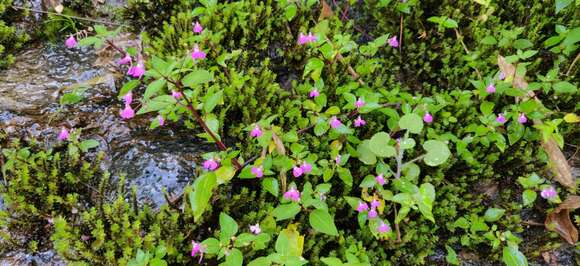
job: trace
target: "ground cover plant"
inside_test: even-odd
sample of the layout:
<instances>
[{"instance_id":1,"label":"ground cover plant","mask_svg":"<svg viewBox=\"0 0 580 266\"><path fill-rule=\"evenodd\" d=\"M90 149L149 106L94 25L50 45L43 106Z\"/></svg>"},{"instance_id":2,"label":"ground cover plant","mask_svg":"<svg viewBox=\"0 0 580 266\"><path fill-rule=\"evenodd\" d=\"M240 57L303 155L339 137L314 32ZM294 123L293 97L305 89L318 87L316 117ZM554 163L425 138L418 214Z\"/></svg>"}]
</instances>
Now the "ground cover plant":
<instances>
[{"instance_id":1,"label":"ground cover plant","mask_svg":"<svg viewBox=\"0 0 580 266\"><path fill-rule=\"evenodd\" d=\"M89 138L78 128L61 125L48 148L33 140L20 140L5 132L0 135L2 175L1 193L5 208L0 213L1 251L54 249L67 264L80 265L434 265L487 264L523 265L550 264L573 265L579 261L577 175L573 171L578 144L578 70L580 35L579 3L572 1L384 1L249 0L235 1L131 1L117 12L123 26L73 21L58 36L59 44L86 54L89 49L113 54L108 63L112 70L123 74L111 103L119 120L144 124L152 131L169 126L190 132L192 141L215 144L213 150L203 154L182 193L166 196L166 203L155 207L138 201L137 188L127 188L123 174L117 179L99 165L105 156L98 139ZM62 105L76 105L83 101L82 92L71 90L60 97ZM83 5L63 4L79 14L90 14ZM557 256L562 249L569 253L567 258Z\"/></svg>"}]
</instances>

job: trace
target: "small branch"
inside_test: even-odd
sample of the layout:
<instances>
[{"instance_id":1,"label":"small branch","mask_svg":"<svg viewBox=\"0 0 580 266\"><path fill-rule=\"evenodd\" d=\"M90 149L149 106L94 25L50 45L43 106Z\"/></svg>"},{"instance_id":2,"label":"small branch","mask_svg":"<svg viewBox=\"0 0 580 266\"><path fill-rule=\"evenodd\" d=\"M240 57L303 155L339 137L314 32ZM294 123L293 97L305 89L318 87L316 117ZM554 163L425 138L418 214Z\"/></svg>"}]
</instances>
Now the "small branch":
<instances>
[{"instance_id":1,"label":"small branch","mask_svg":"<svg viewBox=\"0 0 580 266\"><path fill-rule=\"evenodd\" d=\"M39 13L52 15L64 17L78 20L82 20L90 22L104 24L116 26L127 26L123 24L113 23L114 22L101 21L88 18L69 15L61 14L53 12L38 10L28 8L19 6L12 6L13 9L16 9L28 11L35 13Z\"/></svg>"},{"instance_id":2,"label":"small branch","mask_svg":"<svg viewBox=\"0 0 580 266\"><path fill-rule=\"evenodd\" d=\"M400 26L399 43L399 50L400 54L402 52L403 40L403 29L404 17L402 13L400 16Z\"/></svg>"},{"instance_id":3,"label":"small branch","mask_svg":"<svg viewBox=\"0 0 580 266\"><path fill-rule=\"evenodd\" d=\"M546 226L542 223L537 222L529 220L522 221L523 225L524 224L536 226L540 226L542 227Z\"/></svg>"},{"instance_id":4,"label":"small branch","mask_svg":"<svg viewBox=\"0 0 580 266\"><path fill-rule=\"evenodd\" d=\"M127 53L126 51L114 44L111 40L107 39L106 42L109 46L118 51L118 52L122 54L122 56L126 55Z\"/></svg>"},{"instance_id":5,"label":"small branch","mask_svg":"<svg viewBox=\"0 0 580 266\"><path fill-rule=\"evenodd\" d=\"M565 75L568 76L569 76L570 73L573 68L573 67L575 64L580 58L580 54L579 52L569 67Z\"/></svg>"},{"instance_id":6,"label":"small branch","mask_svg":"<svg viewBox=\"0 0 580 266\"><path fill-rule=\"evenodd\" d=\"M426 156L424 155L420 155L422 156L419 156L415 158L410 161L404 163L403 166L404 167L409 164L413 163L422 159Z\"/></svg>"},{"instance_id":7,"label":"small branch","mask_svg":"<svg viewBox=\"0 0 580 266\"><path fill-rule=\"evenodd\" d=\"M401 241L401 236L400 232L399 225L396 221L397 215L398 215L397 213L397 209L396 205L394 205L395 217L394 222L397 238L396 242L400 243Z\"/></svg>"}]
</instances>

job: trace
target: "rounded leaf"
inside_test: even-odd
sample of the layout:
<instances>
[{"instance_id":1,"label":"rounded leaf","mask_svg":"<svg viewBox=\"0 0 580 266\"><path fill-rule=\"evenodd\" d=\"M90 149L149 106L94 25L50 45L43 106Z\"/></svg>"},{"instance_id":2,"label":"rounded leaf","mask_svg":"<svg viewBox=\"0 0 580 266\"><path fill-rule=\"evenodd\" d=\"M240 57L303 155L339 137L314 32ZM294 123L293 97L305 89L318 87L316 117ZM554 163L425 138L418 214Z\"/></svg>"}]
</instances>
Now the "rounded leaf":
<instances>
[{"instance_id":1,"label":"rounded leaf","mask_svg":"<svg viewBox=\"0 0 580 266\"><path fill-rule=\"evenodd\" d=\"M448 159L451 154L449 148L448 150L447 144L441 141L435 140L431 140L424 142L423 147L427 152L423 160L427 165L431 166L435 166L439 165L443 163Z\"/></svg>"}]
</instances>

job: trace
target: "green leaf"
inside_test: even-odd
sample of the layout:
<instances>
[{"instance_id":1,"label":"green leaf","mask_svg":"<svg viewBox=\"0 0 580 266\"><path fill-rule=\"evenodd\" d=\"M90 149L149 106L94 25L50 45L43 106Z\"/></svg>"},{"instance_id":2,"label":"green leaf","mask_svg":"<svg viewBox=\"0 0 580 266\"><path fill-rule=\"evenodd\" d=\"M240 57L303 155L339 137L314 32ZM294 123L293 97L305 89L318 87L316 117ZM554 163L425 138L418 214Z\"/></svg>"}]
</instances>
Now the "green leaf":
<instances>
[{"instance_id":1,"label":"green leaf","mask_svg":"<svg viewBox=\"0 0 580 266\"><path fill-rule=\"evenodd\" d=\"M137 87L142 82L138 79L133 79L124 84L120 91L119 92L119 97L121 97L128 93L130 91Z\"/></svg>"},{"instance_id":2,"label":"green leaf","mask_svg":"<svg viewBox=\"0 0 580 266\"><path fill-rule=\"evenodd\" d=\"M324 66L324 62L321 60L317 58L313 58L309 59L305 67L303 77L306 77L309 73L314 81L318 81L320 78L321 73Z\"/></svg>"},{"instance_id":3,"label":"green leaf","mask_svg":"<svg viewBox=\"0 0 580 266\"><path fill-rule=\"evenodd\" d=\"M297 12L297 8L296 5L292 4L291 4L285 7L285 17L287 21L291 21L295 16Z\"/></svg>"},{"instance_id":4,"label":"green leaf","mask_svg":"<svg viewBox=\"0 0 580 266\"><path fill-rule=\"evenodd\" d=\"M537 193L535 191L528 189L527 189L522 193L523 205L526 206L531 206L535 201L537 197Z\"/></svg>"},{"instance_id":5,"label":"green leaf","mask_svg":"<svg viewBox=\"0 0 580 266\"><path fill-rule=\"evenodd\" d=\"M268 257L259 257L251 261L248 265L249 266L269 266L272 264L272 260Z\"/></svg>"},{"instance_id":6,"label":"green leaf","mask_svg":"<svg viewBox=\"0 0 580 266\"><path fill-rule=\"evenodd\" d=\"M293 203L279 205L279 206L275 208L272 212L272 215L277 218L275 219L278 221L294 218L300 211L301 209L299 204L295 202L291 202Z\"/></svg>"},{"instance_id":7,"label":"green leaf","mask_svg":"<svg viewBox=\"0 0 580 266\"><path fill-rule=\"evenodd\" d=\"M553 87L556 93L576 93L577 89L576 86L566 81L561 81L554 84Z\"/></svg>"},{"instance_id":8,"label":"green leaf","mask_svg":"<svg viewBox=\"0 0 580 266\"><path fill-rule=\"evenodd\" d=\"M446 19L443 23L442 25L447 28L456 28L458 27L458 23L454 20L450 18L446 18Z\"/></svg>"},{"instance_id":9,"label":"green leaf","mask_svg":"<svg viewBox=\"0 0 580 266\"><path fill-rule=\"evenodd\" d=\"M215 176L216 174L218 184L224 184L228 182L232 179L236 172L233 166L229 165L224 165L215 171Z\"/></svg>"},{"instance_id":10,"label":"green leaf","mask_svg":"<svg viewBox=\"0 0 580 266\"><path fill-rule=\"evenodd\" d=\"M206 70L200 69L196 69L191 72L182 79L182 82L186 87L193 88L201 84L204 84L214 80L213 75L213 74Z\"/></svg>"},{"instance_id":11,"label":"green leaf","mask_svg":"<svg viewBox=\"0 0 580 266\"><path fill-rule=\"evenodd\" d=\"M513 47L517 49L523 50L529 48L533 46L533 43L530 41L526 39L518 39L513 43Z\"/></svg>"},{"instance_id":12,"label":"green leaf","mask_svg":"<svg viewBox=\"0 0 580 266\"><path fill-rule=\"evenodd\" d=\"M193 185L193 191L189 195L190 204L194 215L194 221L197 222L205 210L209 205L209 200L213 192L213 190L217 185L217 178L214 172L210 172L203 174L196 179Z\"/></svg>"},{"instance_id":13,"label":"green leaf","mask_svg":"<svg viewBox=\"0 0 580 266\"><path fill-rule=\"evenodd\" d=\"M523 253L520 252L516 246L510 246L512 245L504 247L503 251L503 255L502 259L506 266L527 266L528 264L527 260Z\"/></svg>"},{"instance_id":14,"label":"green leaf","mask_svg":"<svg viewBox=\"0 0 580 266\"><path fill-rule=\"evenodd\" d=\"M99 146L99 142L93 139L88 139L90 140L85 140L80 143L79 146L80 150L84 152L87 152L89 149L94 148Z\"/></svg>"},{"instance_id":15,"label":"green leaf","mask_svg":"<svg viewBox=\"0 0 580 266\"><path fill-rule=\"evenodd\" d=\"M262 181L262 187L267 191L273 195L273 196L278 197L279 191L279 187L278 180L275 178L264 178Z\"/></svg>"},{"instance_id":16,"label":"green leaf","mask_svg":"<svg viewBox=\"0 0 580 266\"><path fill-rule=\"evenodd\" d=\"M394 157L396 153L396 149L388 144L390 137L388 133L384 132L378 132L370 139L369 143L369 147L372 152L376 155L380 157Z\"/></svg>"},{"instance_id":17,"label":"green leaf","mask_svg":"<svg viewBox=\"0 0 580 266\"><path fill-rule=\"evenodd\" d=\"M435 190L433 185L429 183L426 183L421 185L419 189L419 193L420 197L418 198L417 203L419 210L422 214L424 217L433 222L435 222L432 212L433 203L435 199Z\"/></svg>"},{"instance_id":18,"label":"green leaf","mask_svg":"<svg viewBox=\"0 0 580 266\"><path fill-rule=\"evenodd\" d=\"M210 95L207 95L203 105L204 109L205 112L208 113L212 112L215 107L219 104L222 104L223 102L223 90L218 91Z\"/></svg>"},{"instance_id":19,"label":"green leaf","mask_svg":"<svg viewBox=\"0 0 580 266\"><path fill-rule=\"evenodd\" d=\"M436 140L430 140L423 143L423 147L427 152L423 160L427 165L431 166L435 166L439 165L443 163L448 159L451 154L446 143Z\"/></svg>"},{"instance_id":20,"label":"green leaf","mask_svg":"<svg viewBox=\"0 0 580 266\"><path fill-rule=\"evenodd\" d=\"M215 238L208 238L201 243L204 248L205 246L205 252L209 254L216 254L218 253L220 248L220 244L218 240Z\"/></svg>"},{"instance_id":21,"label":"green leaf","mask_svg":"<svg viewBox=\"0 0 580 266\"><path fill-rule=\"evenodd\" d=\"M243 255L241 251L239 249L233 248L233 249L229 251L229 253L226 257L225 263L220 264L220 265L227 266L239 266L243 265Z\"/></svg>"},{"instance_id":22,"label":"green leaf","mask_svg":"<svg viewBox=\"0 0 580 266\"><path fill-rule=\"evenodd\" d=\"M144 94L143 97L144 100L147 100L153 96L166 85L166 83L165 79L161 78L162 79L158 79L148 85Z\"/></svg>"},{"instance_id":23,"label":"green leaf","mask_svg":"<svg viewBox=\"0 0 580 266\"><path fill-rule=\"evenodd\" d=\"M510 145L512 145L522 138L524 134L525 130L525 126L519 123L510 123L507 128L508 132L508 139L510 143Z\"/></svg>"},{"instance_id":24,"label":"green leaf","mask_svg":"<svg viewBox=\"0 0 580 266\"><path fill-rule=\"evenodd\" d=\"M338 232L336 227L334 223L334 218L325 210L320 209L316 209L310 213L309 218L310 225L316 230L323 233L334 236L338 236Z\"/></svg>"},{"instance_id":25,"label":"green leaf","mask_svg":"<svg viewBox=\"0 0 580 266\"><path fill-rule=\"evenodd\" d=\"M449 264L454 265L459 265L459 260L458 260L456 252L450 246L446 245L445 245L447 252L446 260Z\"/></svg>"},{"instance_id":26,"label":"green leaf","mask_svg":"<svg viewBox=\"0 0 580 266\"><path fill-rule=\"evenodd\" d=\"M574 0L556 0L555 2L555 6L556 14L557 14L564 9L570 5L573 1Z\"/></svg>"},{"instance_id":27,"label":"green leaf","mask_svg":"<svg viewBox=\"0 0 580 266\"><path fill-rule=\"evenodd\" d=\"M314 132L316 136L320 136L326 133L330 127L329 123L324 119L318 119L317 123L314 129Z\"/></svg>"},{"instance_id":28,"label":"green leaf","mask_svg":"<svg viewBox=\"0 0 580 266\"><path fill-rule=\"evenodd\" d=\"M359 144L357 148L358 158L360 161L368 165L374 165L377 161L376 155L374 154L370 148L370 144L369 146L370 141L366 140L365 140Z\"/></svg>"},{"instance_id":29,"label":"green leaf","mask_svg":"<svg viewBox=\"0 0 580 266\"><path fill-rule=\"evenodd\" d=\"M161 95L156 97L145 103L145 105L137 112L137 116L138 115L150 112L157 111L161 110L167 107L176 103L176 102L175 98L170 95Z\"/></svg>"},{"instance_id":30,"label":"green leaf","mask_svg":"<svg viewBox=\"0 0 580 266\"><path fill-rule=\"evenodd\" d=\"M220 242L223 243L229 243L230 239L236 234L238 230L238 226L235 220L231 217L225 213L221 212L219 217L220 231Z\"/></svg>"},{"instance_id":31,"label":"green leaf","mask_svg":"<svg viewBox=\"0 0 580 266\"><path fill-rule=\"evenodd\" d=\"M353 182L353 178L351 173L349 169L347 168L345 168L339 167L337 170L339 177L347 186L352 187Z\"/></svg>"},{"instance_id":32,"label":"green leaf","mask_svg":"<svg viewBox=\"0 0 580 266\"><path fill-rule=\"evenodd\" d=\"M344 265L341 260L335 257L324 257L326 258L321 258L321 261L328 266L342 266Z\"/></svg>"},{"instance_id":33,"label":"green leaf","mask_svg":"<svg viewBox=\"0 0 580 266\"><path fill-rule=\"evenodd\" d=\"M493 222L497 221L504 215L505 211L505 209L495 208L488 208L485 213L484 216L485 221L489 222Z\"/></svg>"},{"instance_id":34,"label":"green leaf","mask_svg":"<svg viewBox=\"0 0 580 266\"><path fill-rule=\"evenodd\" d=\"M480 111L486 116L487 116L493 113L493 111L495 104L491 102L483 102L480 106Z\"/></svg>"},{"instance_id":35,"label":"green leaf","mask_svg":"<svg viewBox=\"0 0 580 266\"><path fill-rule=\"evenodd\" d=\"M497 40L492 36L489 35L487 36L480 41L482 44L489 45L493 45L497 44Z\"/></svg>"},{"instance_id":36,"label":"green leaf","mask_svg":"<svg viewBox=\"0 0 580 266\"><path fill-rule=\"evenodd\" d=\"M84 98L80 93L76 92L72 92L70 93L65 93L60 99L60 104L63 105L70 105L78 103L84 99Z\"/></svg>"},{"instance_id":37,"label":"green leaf","mask_svg":"<svg viewBox=\"0 0 580 266\"><path fill-rule=\"evenodd\" d=\"M407 129L410 133L419 134L421 131L423 127L423 122L420 116L414 113L410 113L412 114L407 114L402 117L399 121L399 127L402 129Z\"/></svg>"},{"instance_id":38,"label":"green leaf","mask_svg":"<svg viewBox=\"0 0 580 266\"><path fill-rule=\"evenodd\" d=\"M303 250L304 240L304 236L301 236L297 230L295 225L289 225L288 228L282 230L279 234L275 244L275 251L285 256L301 257Z\"/></svg>"}]
</instances>

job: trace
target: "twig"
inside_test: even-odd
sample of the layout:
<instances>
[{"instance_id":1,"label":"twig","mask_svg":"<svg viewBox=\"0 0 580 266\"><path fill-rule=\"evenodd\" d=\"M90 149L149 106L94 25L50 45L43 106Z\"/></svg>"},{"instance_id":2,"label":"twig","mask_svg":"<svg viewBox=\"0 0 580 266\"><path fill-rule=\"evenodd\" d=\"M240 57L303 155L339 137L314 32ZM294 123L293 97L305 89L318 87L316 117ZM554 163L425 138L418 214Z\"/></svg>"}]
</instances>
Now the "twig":
<instances>
[{"instance_id":1,"label":"twig","mask_svg":"<svg viewBox=\"0 0 580 266\"><path fill-rule=\"evenodd\" d=\"M402 52L403 40L403 29L404 17L402 13L400 16L400 26L399 43L399 50L400 54Z\"/></svg>"},{"instance_id":2,"label":"twig","mask_svg":"<svg viewBox=\"0 0 580 266\"><path fill-rule=\"evenodd\" d=\"M400 225L396 222L397 214L398 216L397 212L397 208L395 204L394 206L395 217L394 221L395 227L397 238L397 242L401 242L401 236L399 226Z\"/></svg>"},{"instance_id":3,"label":"twig","mask_svg":"<svg viewBox=\"0 0 580 266\"><path fill-rule=\"evenodd\" d=\"M15 9L24 10L29 11L35 13L39 13L52 15L70 18L73 19L88 21L90 22L104 24L116 26L127 26L124 24L120 24L111 22L103 21L96 20L88 18L69 15L61 14L53 12L38 10L28 8L19 6L14 6L13 4L12 8Z\"/></svg>"},{"instance_id":4,"label":"twig","mask_svg":"<svg viewBox=\"0 0 580 266\"><path fill-rule=\"evenodd\" d=\"M545 225L542 223L537 222L529 220L525 220L521 222L524 224L536 226L540 226L544 227Z\"/></svg>"},{"instance_id":5,"label":"twig","mask_svg":"<svg viewBox=\"0 0 580 266\"><path fill-rule=\"evenodd\" d=\"M419 156L409 161L404 163L403 166L403 168L407 165L415 162L424 158L425 156L426 155L422 155L420 156Z\"/></svg>"},{"instance_id":6,"label":"twig","mask_svg":"<svg viewBox=\"0 0 580 266\"><path fill-rule=\"evenodd\" d=\"M569 67L565 75L568 76L569 76L570 73L572 69L575 64L580 58L580 54L579 52Z\"/></svg>"}]
</instances>

